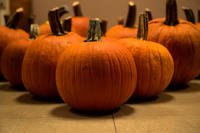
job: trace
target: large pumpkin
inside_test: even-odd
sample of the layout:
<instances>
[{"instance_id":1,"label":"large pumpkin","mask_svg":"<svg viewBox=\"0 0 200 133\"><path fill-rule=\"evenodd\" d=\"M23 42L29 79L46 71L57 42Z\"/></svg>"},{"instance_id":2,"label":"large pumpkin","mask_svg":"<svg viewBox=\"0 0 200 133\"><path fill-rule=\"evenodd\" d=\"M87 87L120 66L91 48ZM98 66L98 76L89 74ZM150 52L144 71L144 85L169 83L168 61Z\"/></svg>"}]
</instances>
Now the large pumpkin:
<instances>
[{"instance_id":1,"label":"large pumpkin","mask_svg":"<svg viewBox=\"0 0 200 133\"><path fill-rule=\"evenodd\" d=\"M6 26L0 26L0 65L1 63L1 56L3 51L10 43L11 42L14 40L15 41L22 38L28 38L28 34L24 31L20 29L15 29L15 28L18 24L18 23L21 19L23 16L23 10L24 9L20 8L18 9L17 9L15 14L9 19ZM2 77L1 71L0 74Z\"/></svg>"},{"instance_id":2,"label":"large pumpkin","mask_svg":"<svg viewBox=\"0 0 200 133\"><path fill-rule=\"evenodd\" d=\"M129 3L129 9L126 23L125 25L119 24L115 26L114 26L109 29L108 30L106 34L107 37L116 38L116 39L125 38L131 37L136 38L137 36L137 28L134 27L136 15L136 7L135 2L134 4L131 0Z\"/></svg>"},{"instance_id":3,"label":"large pumpkin","mask_svg":"<svg viewBox=\"0 0 200 133\"><path fill-rule=\"evenodd\" d=\"M58 62L56 73L56 81L59 92L63 100L73 108L80 110L87 111L106 111L111 110L117 108L127 100L131 96L135 89L136 83L136 69L135 65L134 60L130 53L126 48L121 46L117 42L105 39L101 40L101 36L100 27L99 21L95 20L90 20L90 29L88 35L87 41L74 45L70 46L61 56Z\"/></svg>"},{"instance_id":4,"label":"large pumpkin","mask_svg":"<svg viewBox=\"0 0 200 133\"><path fill-rule=\"evenodd\" d=\"M137 86L135 91L133 95L133 97L141 98L145 98L152 97L159 95L164 89L166 89L170 82L172 78L174 70L174 65L172 57L167 49L163 46L161 44L149 41L146 41L147 37L148 27L148 20L146 15L141 13L139 21L138 35L138 39L130 38L126 38L119 40L119 41L127 47L132 54L133 58L134 57L137 70Z\"/></svg>"},{"instance_id":5,"label":"large pumpkin","mask_svg":"<svg viewBox=\"0 0 200 133\"><path fill-rule=\"evenodd\" d=\"M64 32L60 23L58 13L59 9L55 8L49 11L49 21L51 28L53 34L44 35L37 38L28 48L24 57L22 68L22 78L24 85L28 91L30 91L32 94L42 98L44 98L48 100L52 98L53 99L59 96L57 90L55 80L55 71L57 63L58 58L60 55L64 50L66 48L73 43L77 43L83 40L83 38L78 35L77 34L72 32L66 33Z\"/></svg>"},{"instance_id":6,"label":"large pumpkin","mask_svg":"<svg viewBox=\"0 0 200 133\"><path fill-rule=\"evenodd\" d=\"M2 54L1 61L1 69L2 73L6 80L7 80L14 86L21 86L23 85L21 75L21 71L23 59L27 48L29 47L32 41L39 33L38 28L39 30L38 25L31 25L31 28L29 40L25 38L14 41L12 41L10 45L7 46L4 50Z\"/></svg>"},{"instance_id":7,"label":"large pumpkin","mask_svg":"<svg viewBox=\"0 0 200 133\"><path fill-rule=\"evenodd\" d=\"M199 73L200 71L200 35L199 31L194 24L191 23L187 21L180 19L177 18L177 5L175 0L167 0L166 13L166 18L155 19L149 22L149 29L148 40L153 41L160 43L166 47L170 52L174 60L175 69L174 72L173 78L171 84L173 85L177 85L184 84L195 78Z\"/></svg>"}]
</instances>

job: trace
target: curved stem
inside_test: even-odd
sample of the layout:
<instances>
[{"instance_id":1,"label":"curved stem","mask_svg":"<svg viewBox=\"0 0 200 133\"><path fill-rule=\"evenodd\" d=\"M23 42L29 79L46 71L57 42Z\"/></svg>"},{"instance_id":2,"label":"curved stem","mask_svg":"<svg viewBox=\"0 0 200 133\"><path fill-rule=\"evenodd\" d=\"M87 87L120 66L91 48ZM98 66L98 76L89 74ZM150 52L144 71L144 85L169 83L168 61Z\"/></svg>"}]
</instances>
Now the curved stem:
<instances>
[{"instance_id":1,"label":"curved stem","mask_svg":"<svg viewBox=\"0 0 200 133\"><path fill-rule=\"evenodd\" d=\"M148 21L151 21L153 19L152 15L152 11L151 13L150 9L146 8L145 10L145 14L146 13L148 17Z\"/></svg>"},{"instance_id":2,"label":"curved stem","mask_svg":"<svg viewBox=\"0 0 200 133\"><path fill-rule=\"evenodd\" d=\"M119 17L117 20L117 24L120 25L124 25L124 18L123 17Z\"/></svg>"},{"instance_id":3,"label":"curved stem","mask_svg":"<svg viewBox=\"0 0 200 133\"><path fill-rule=\"evenodd\" d=\"M70 17L63 19L63 30L66 32L70 32L71 30L72 22L72 18Z\"/></svg>"},{"instance_id":4,"label":"curved stem","mask_svg":"<svg viewBox=\"0 0 200 133\"><path fill-rule=\"evenodd\" d=\"M192 9L186 7L182 7L183 12L184 11L186 18L186 20L190 22L195 24L195 17L193 12Z\"/></svg>"},{"instance_id":5,"label":"curved stem","mask_svg":"<svg viewBox=\"0 0 200 133\"><path fill-rule=\"evenodd\" d=\"M80 5L80 2L79 1L75 1L74 3L73 1L72 7L73 5L74 15L77 16L83 16Z\"/></svg>"},{"instance_id":6,"label":"curved stem","mask_svg":"<svg viewBox=\"0 0 200 133\"><path fill-rule=\"evenodd\" d=\"M174 26L178 24L179 24L177 12L177 5L176 0L167 0L166 7L166 19L164 23L165 24L170 26Z\"/></svg>"},{"instance_id":7,"label":"curved stem","mask_svg":"<svg viewBox=\"0 0 200 133\"><path fill-rule=\"evenodd\" d=\"M147 40L148 32L148 17L146 13L141 13L139 16L139 21L138 30L137 39L142 40Z\"/></svg>"},{"instance_id":8,"label":"curved stem","mask_svg":"<svg viewBox=\"0 0 200 133\"><path fill-rule=\"evenodd\" d=\"M20 7L20 8L17 9L14 15L11 16L6 25L8 27L14 29L16 28L22 18L23 18L24 14L23 15L24 9Z\"/></svg>"},{"instance_id":9,"label":"curved stem","mask_svg":"<svg viewBox=\"0 0 200 133\"><path fill-rule=\"evenodd\" d=\"M59 13L58 15L59 9L60 8L54 8L50 10L48 14L48 18L52 33L55 35L60 36L65 34L64 30L62 28L62 24L61 26L59 15L58 17Z\"/></svg>"},{"instance_id":10,"label":"curved stem","mask_svg":"<svg viewBox=\"0 0 200 133\"><path fill-rule=\"evenodd\" d=\"M105 20L101 20L100 22L101 32L102 36L104 36L107 30L107 21Z\"/></svg>"},{"instance_id":11,"label":"curved stem","mask_svg":"<svg viewBox=\"0 0 200 133\"><path fill-rule=\"evenodd\" d=\"M200 8L198 11L198 22L200 22Z\"/></svg>"},{"instance_id":12,"label":"curved stem","mask_svg":"<svg viewBox=\"0 0 200 133\"><path fill-rule=\"evenodd\" d=\"M101 40L101 35L102 33L101 32L100 21L96 19L92 20L90 20L90 24L88 33L87 40L84 42L88 42L99 41Z\"/></svg>"},{"instance_id":13,"label":"curved stem","mask_svg":"<svg viewBox=\"0 0 200 133\"><path fill-rule=\"evenodd\" d=\"M127 4L129 5L129 9L127 18L126 22L125 27L130 27L130 28L134 27L136 16L136 6L134 2L132 1L131 1Z\"/></svg>"},{"instance_id":14,"label":"curved stem","mask_svg":"<svg viewBox=\"0 0 200 133\"><path fill-rule=\"evenodd\" d=\"M29 17L27 21L27 23L24 27L25 31L28 33L30 33L31 25L34 24L35 20L35 16L33 15Z\"/></svg>"},{"instance_id":15,"label":"curved stem","mask_svg":"<svg viewBox=\"0 0 200 133\"><path fill-rule=\"evenodd\" d=\"M31 24L30 26L29 39L34 40L39 36L39 25L37 24Z\"/></svg>"},{"instance_id":16,"label":"curved stem","mask_svg":"<svg viewBox=\"0 0 200 133\"><path fill-rule=\"evenodd\" d=\"M69 13L69 8L67 6L63 5L64 6L60 6L58 11L58 15L60 19L64 14Z\"/></svg>"}]
</instances>

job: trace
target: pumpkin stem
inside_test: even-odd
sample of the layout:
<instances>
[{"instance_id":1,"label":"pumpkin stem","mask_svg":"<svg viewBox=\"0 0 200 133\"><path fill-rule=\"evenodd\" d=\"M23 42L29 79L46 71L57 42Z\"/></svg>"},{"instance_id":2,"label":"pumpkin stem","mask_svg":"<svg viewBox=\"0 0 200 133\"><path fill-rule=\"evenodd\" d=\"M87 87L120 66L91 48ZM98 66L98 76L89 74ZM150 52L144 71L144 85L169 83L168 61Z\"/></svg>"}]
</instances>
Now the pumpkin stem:
<instances>
[{"instance_id":1,"label":"pumpkin stem","mask_svg":"<svg viewBox=\"0 0 200 133\"><path fill-rule=\"evenodd\" d=\"M39 25L37 24L31 24L30 26L29 39L34 40L39 36Z\"/></svg>"},{"instance_id":2,"label":"pumpkin stem","mask_svg":"<svg viewBox=\"0 0 200 133\"><path fill-rule=\"evenodd\" d=\"M70 32L71 30L72 22L72 18L70 16L64 19L63 20L63 30L66 32Z\"/></svg>"},{"instance_id":3,"label":"pumpkin stem","mask_svg":"<svg viewBox=\"0 0 200 133\"><path fill-rule=\"evenodd\" d=\"M15 29L19 23L21 19L24 15L24 13L23 15L24 9L21 7L17 9L16 10L15 14L10 17L6 25L6 26L10 28Z\"/></svg>"},{"instance_id":4,"label":"pumpkin stem","mask_svg":"<svg viewBox=\"0 0 200 133\"><path fill-rule=\"evenodd\" d=\"M141 13L139 16L139 23L138 28L137 39L142 40L147 40L148 32L148 15L145 13Z\"/></svg>"},{"instance_id":5,"label":"pumpkin stem","mask_svg":"<svg viewBox=\"0 0 200 133\"><path fill-rule=\"evenodd\" d=\"M6 14L7 15L4 15L5 24L7 24L9 19L10 15Z\"/></svg>"},{"instance_id":6,"label":"pumpkin stem","mask_svg":"<svg viewBox=\"0 0 200 133\"><path fill-rule=\"evenodd\" d=\"M101 33L103 37L104 36L107 30L107 21L105 20L100 20Z\"/></svg>"},{"instance_id":7,"label":"pumpkin stem","mask_svg":"<svg viewBox=\"0 0 200 133\"><path fill-rule=\"evenodd\" d=\"M32 24L34 24L35 20L35 16L33 15L29 17L27 21L27 23L24 27L25 31L28 33L30 33L31 25Z\"/></svg>"},{"instance_id":8,"label":"pumpkin stem","mask_svg":"<svg viewBox=\"0 0 200 133\"><path fill-rule=\"evenodd\" d=\"M80 5L80 2L79 1L75 1L74 3L73 1L72 7L73 5L74 15L77 16L83 16Z\"/></svg>"},{"instance_id":9,"label":"pumpkin stem","mask_svg":"<svg viewBox=\"0 0 200 133\"><path fill-rule=\"evenodd\" d=\"M64 29L63 31L62 26L60 22L59 13L59 8L54 8L50 10L48 14L48 18L52 33L55 35L60 36L65 34Z\"/></svg>"},{"instance_id":10,"label":"pumpkin stem","mask_svg":"<svg viewBox=\"0 0 200 133\"><path fill-rule=\"evenodd\" d=\"M151 21L153 19L152 15L152 11L151 13L150 9L146 8L145 11L146 15L147 13L148 21Z\"/></svg>"},{"instance_id":11,"label":"pumpkin stem","mask_svg":"<svg viewBox=\"0 0 200 133\"><path fill-rule=\"evenodd\" d=\"M124 25L124 18L123 17L119 17L117 20L117 24L120 25Z\"/></svg>"},{"instance_id":12,"label":"pumpkin stem","mask_svg":"<svg viewBox=\"0 0 200 133\"><path fill-rule=\"evenodd\" d=\"M64 6L60 6L58 12L58 17L61 18L64 14L69 13L69 8L67 6L63 5Z\"/></svg>"},{"instance_id":13,"label":"pumpkin stem","mask_svg":"<svg viewBox=\"0 0 200 133\"><path fill-rule=\"evenodd\" d=\"M164 23L165 24L170 26L174 26L178 24L179 24L177 12L177 5L176 0L167 0L166 7L166 19Z\"/></svg>"},{"instance_id":14,"label":"pumpkin stem","mask_svg":"<svg viewBox=\"0 0 200 133\"><path fill-rule=\"evenodd\" d=\"M182 7L183 12L184 11L186 18L186 20L190 22L195 24L195 17L193 12L192 9L186 7Z\"/></svg>"},{"instance_id":15,"label":"pumpkin stem","mask_svg":"<svg viewBox=\"0 0 200 133\"><path fill-rule=\"evenodd\" d=\"M90 20L89 29L86 42L100 41L101 39L101 35L102 35L101 31L100 22L98 19L92 19L94 20Z\"/></svg>"},{"instance_id":16,"label":"pumpkin stem","mask_svg":"<svg viewBox=\"0 0 200 133\"><path fill-rule=\"evenodd\" d=\"M198 11L198 22L200 22L200 8Z\"/></svg>"},{"instance_id":17,"label":"pumpkin stem","mask_svg":"<svg viewBox=\"0 0 200 133\"><path fill-rule=\"evenodd\" d=\"M128 6L129 4L129 9L127 18L126 22L125 27L129 27L130 28L134 27L136 16L136 6L134 2L133 1L129 1Z\"/></svg>"}]
</instances>

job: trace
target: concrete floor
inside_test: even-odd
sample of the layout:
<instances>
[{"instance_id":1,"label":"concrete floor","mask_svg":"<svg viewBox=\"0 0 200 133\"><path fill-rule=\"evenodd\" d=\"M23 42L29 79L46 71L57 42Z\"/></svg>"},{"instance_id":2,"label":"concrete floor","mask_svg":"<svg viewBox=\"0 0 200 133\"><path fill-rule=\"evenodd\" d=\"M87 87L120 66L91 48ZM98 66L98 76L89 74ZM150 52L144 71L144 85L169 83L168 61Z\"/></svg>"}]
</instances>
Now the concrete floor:
<instances>
[{"instance_id":1,"label":"concrete floor","mask_svg":"<svg viewBox=\"0 0 200 133\"><path fill-rule=\"evenodd\" d=\"M0 84L0 133L200 133L200 81L194 80L185 88L181 90L175 91L167 91L161 95L156 99L141 102L130 102L120 108L117 112L108 114L100 115L91 115L78 113L70 109L70 107L62 103L50 103L37 100L31 96L28 92L18 91L11 89L10 83L2 82Z\"/></svg>"}]
</instances>

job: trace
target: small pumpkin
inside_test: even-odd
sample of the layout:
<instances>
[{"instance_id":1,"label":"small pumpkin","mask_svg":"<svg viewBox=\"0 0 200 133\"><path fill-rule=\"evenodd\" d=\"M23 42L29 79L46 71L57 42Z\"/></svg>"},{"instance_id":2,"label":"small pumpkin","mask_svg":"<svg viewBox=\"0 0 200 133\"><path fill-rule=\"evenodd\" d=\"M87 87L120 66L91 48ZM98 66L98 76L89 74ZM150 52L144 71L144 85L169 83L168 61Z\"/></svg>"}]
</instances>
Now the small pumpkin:
<instances>
[{"instance_id":1,"label":"small pumpkin","mask_svg":"<svg viewBox=\"0 0 200 133\"><path fill-rule=\"evenodd\" d=\"M6 80L7 80L14 86L23 86L21 75L22 64L25 53L27 49L30 45L33 40L37 37L39 33L38 29L39 29L38 25L34 24L35 25L31 25L31 28L29 40L25 38L14 41L12 41L10 45L7 46L4 50L2 54L1 61L1 69L2 73Z\"/></svg>"},{"instance_id":2,"label":"small pumpkin","mask_svg":"<svg viewBox=\"0 0 200 133\"><path fill-rule=\"evenodd\" d=\"M140 14L139 19L138 34L138 38L136 39L132 38L128 38L120 39L119 41L128 48L135 60L135 62L137 70L137 84L136 89L133 95L133 97L140 98L146 98L158 96L161 92L166 89L170 82L172 78L174 70L174 65L172 57L168 50L163 46L161 44L145 40L147 39L148 25L148 20L147 15L143 13L144 14Z\"/></svg>"},{"instance_id":3,"label":"small pumpkin","mask_svg":"<svg viewBox=\"0 0 200 133\"><path fill-rule=\"evenodd\" d=\"M7 23L6 26L0 26L0 65L1 63L1 58L3 50L14 40L15 41L22 38L28 38L28 34L24 31L20 29L15 29L18 24L18 23L21 19L23 16L23 8L18 8L20 9L17 9L15 14L11 17L10 18ZM0 76L2 76L2 74L0 71Z\"/></svg>"},{"instance_id":4,"label":"small pumpkin","mask_svg":"<svg viewBox=\"0 0 200 133\"><path fill-rule=\"evenodd\" d=\"M22 80L26 89L32 94L41 98L43 98L47 100L55 100L53 99L59 97L57 90L55 80L55 71L57 63L58 58L63 51L73 43L77 43L84 40L83 39L83 38L78 35L77 34L72 32L66 33L63 30L59 20L59 8L55 8L49 11L49 21L51 28L53 34L44 35L39 37L34 41L32 43L28 48L25 54L22 66Z\"/></svg>"},{"instance_id":5,"label":"small pumpkin","mask_svg":"<svg viewBox=\"0 0 200 133\"><path fill-rule=\"evenodd\" d=\"M60 56L57 67L56 72L56 81L59 93L64 101L72 107L78 110L85 111L105 111L112 110L117 108L126 101L131 96L135 89L136 83L136 79L137 75L134 60L130 53L126 48L121 46L117 41L113 41L105 39L101 39L100 22L97 20L90 20L90 28L87 39L85 42L80 43L76 45L72 45Z\"/></svg>"},{"instance_id":6,"label":"small pumpkin","mask_svg":"<svg viewBox=\"0 0 200 133\"><path fill-rule=\"evenodd\" d=\"M89 17L84 17L82 12L81 10L80 3L78 1L74 1L76 2L73 2L72 6L73 6L74 13L74 17L72 17L72 25L71 30L72 32L76 32L78 34L83 37L86 37L87 36L87 32L89 28Z\"/></svg>"},{"instance_id":7,"label":"small pumpkin","mask_svg":"<svg viewBox=\"0 0 200 133\"><path fill-rule=\"evenodd\" d=\"M127 18L126 23L125 25L119 24L110 28L107 32L106 35L108 37L119 39L122 38L126 38L131 37L136 38L137 36L137 28L134 27L136 15L136 6L134 2L132 1L131 1L127 4L129 5L129 9Z\"/></svg>"},{"instance_id":8,"label":"small pumpkin","mask_svg":"<svg viewBox=\"0 0 200 133\"><path fill-rule=\"evenodd\" d=\"M166 47L170 52L173 58L174 62L174 74L171 83L171 85L179 85L184 84L195 78L199 73L200 71L200 36L199 31L194 24L191 23L182 19L178 19L177 14L177 7L176 0L167 0L166 9L166 18L155 19L149 22L149 29L148 40L153 41L160 43Z\"/></svg>"}]
</instances>

